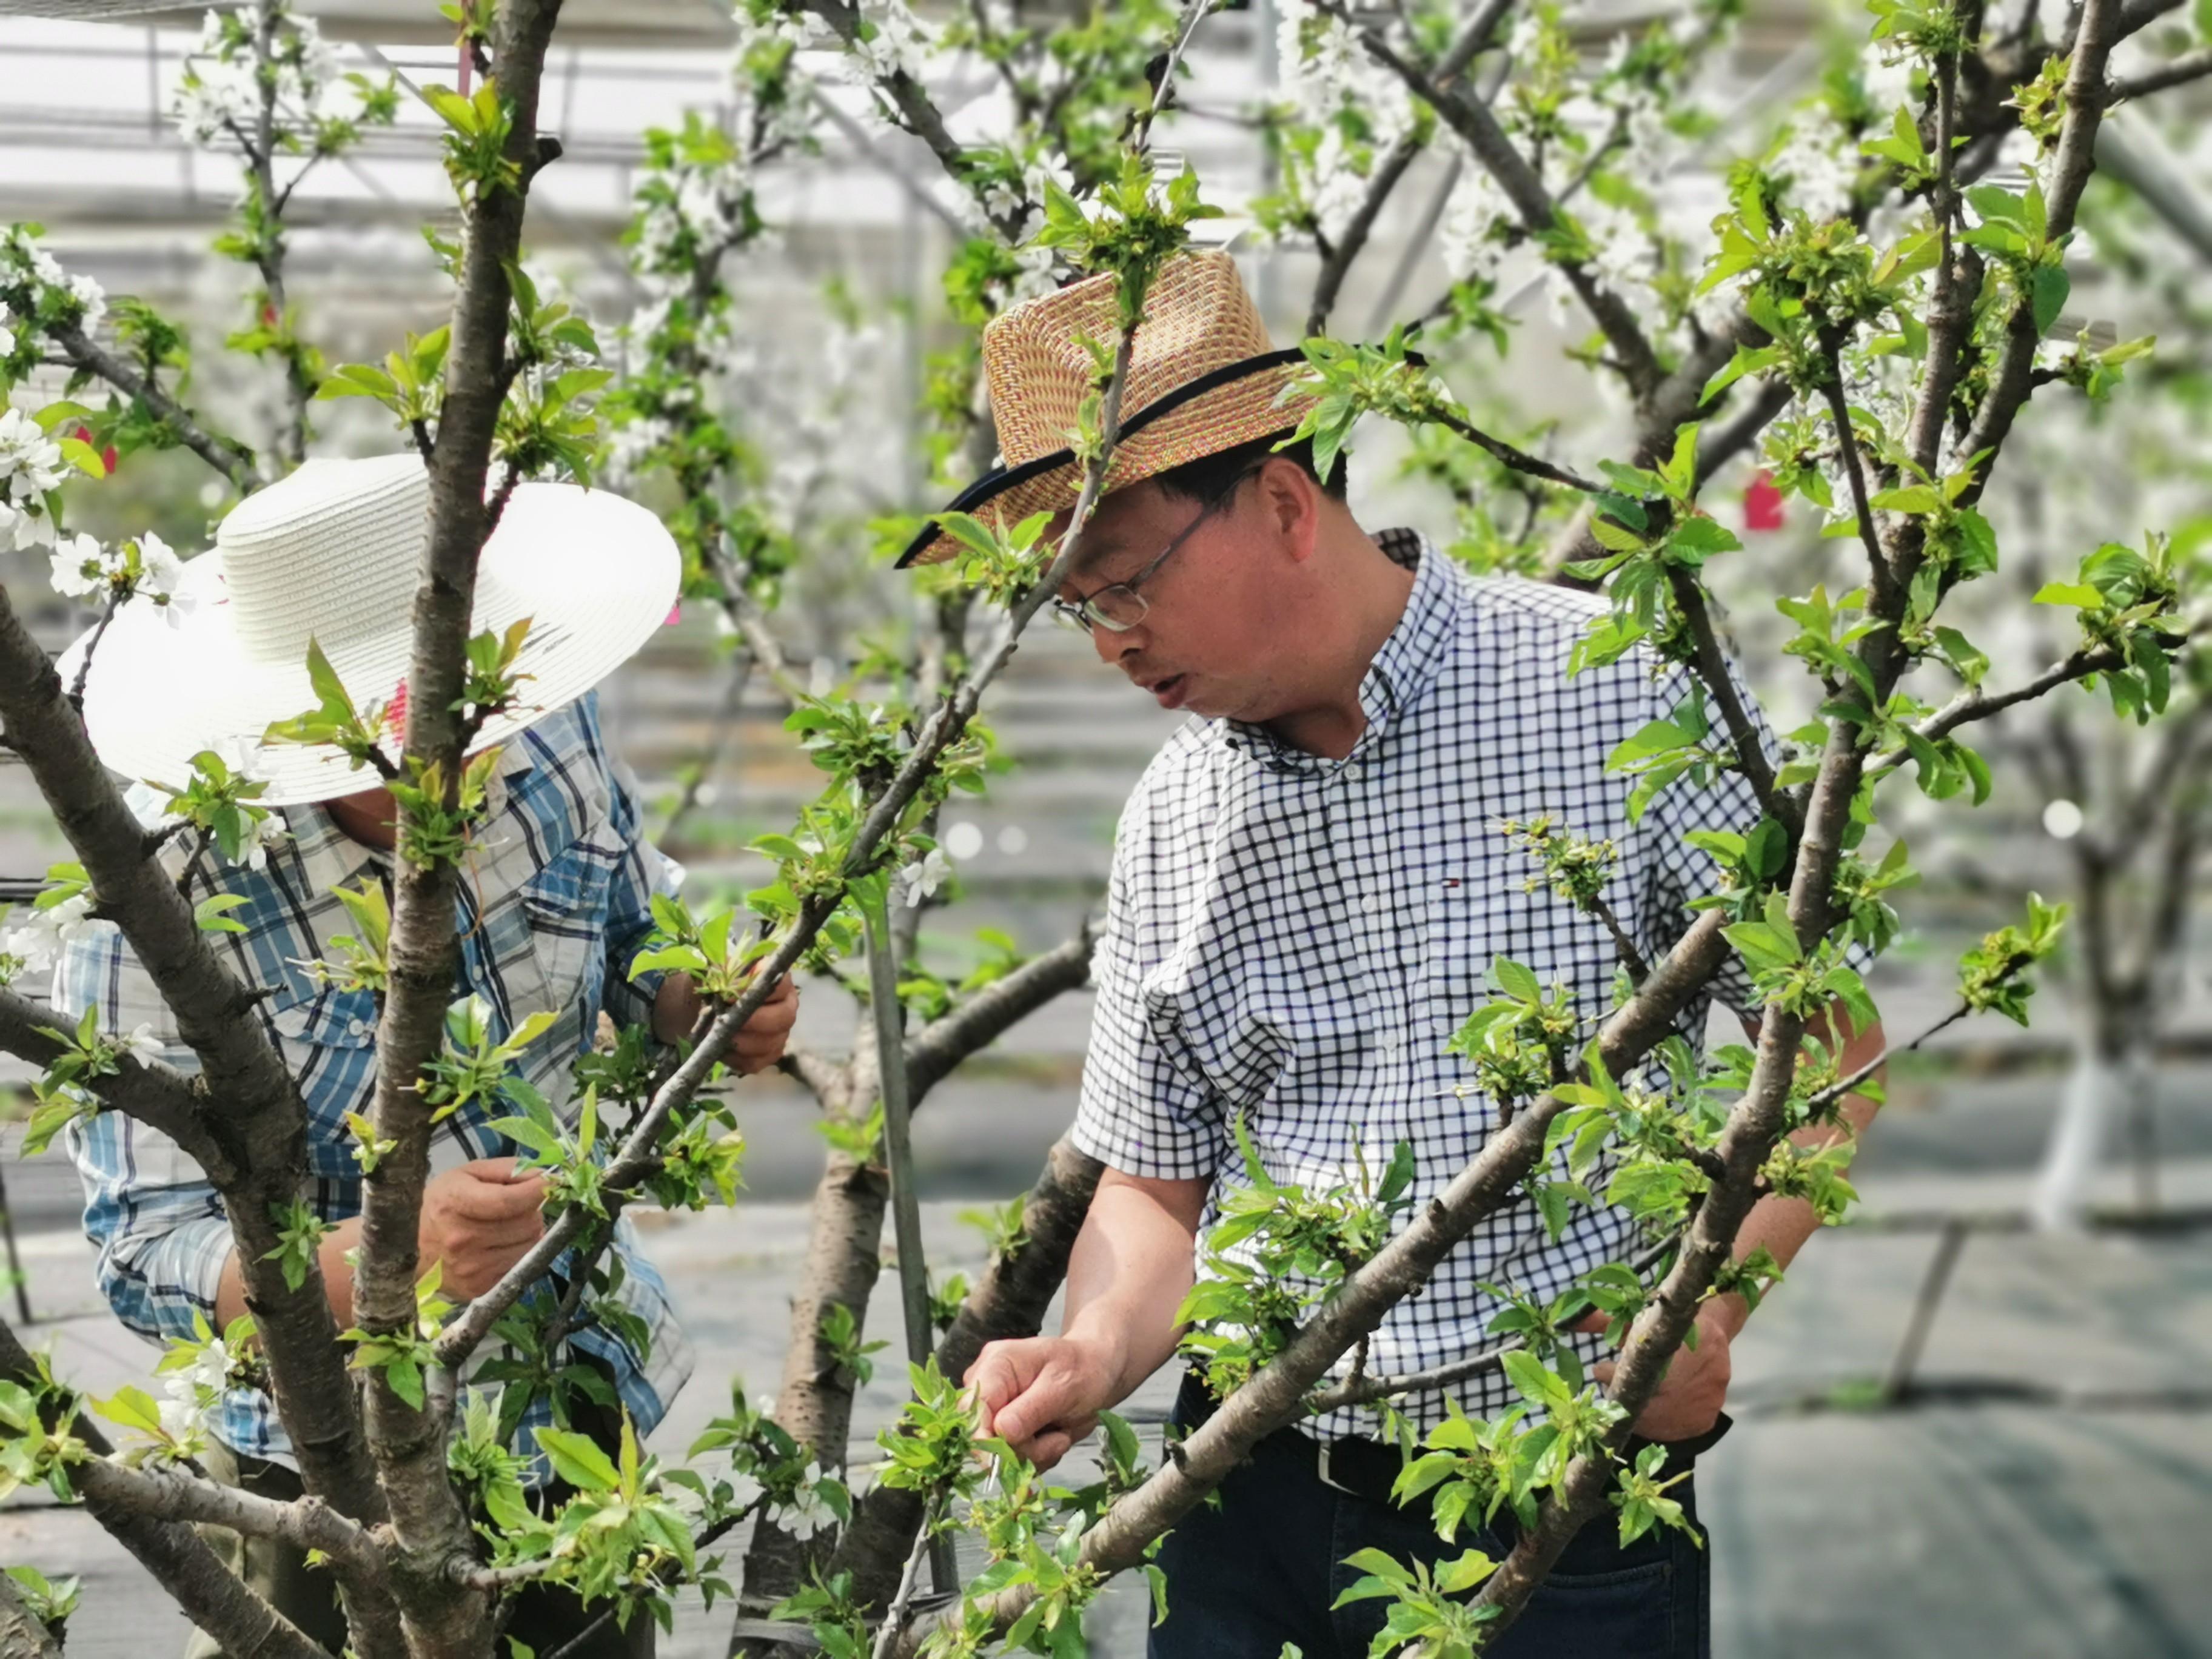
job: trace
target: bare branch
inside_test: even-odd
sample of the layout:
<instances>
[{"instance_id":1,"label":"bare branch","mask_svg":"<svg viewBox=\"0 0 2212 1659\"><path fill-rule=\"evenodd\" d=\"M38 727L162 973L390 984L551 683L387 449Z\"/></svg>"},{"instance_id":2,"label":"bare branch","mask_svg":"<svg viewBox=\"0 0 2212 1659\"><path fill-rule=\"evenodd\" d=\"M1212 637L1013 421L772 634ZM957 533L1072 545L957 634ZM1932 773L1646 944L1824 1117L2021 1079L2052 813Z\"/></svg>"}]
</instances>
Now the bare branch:
<instances>
[{"instance_id":1,"label":"bare branch","mask_svg":"<svg viewBox=\"0 0 2212 1659\"><path fill-rule=\"evenodd\" d=\"M1328 248L1316 282L1304 332L1308 337L1322 335L1352 264L1367 243L1388 200L1412 162L1425 146L1411 131L1401 137L1375 167L1361 203L1341 234Z\"/></svg>"},{"instance_id":2,"label":"bare branch","mask_svg":"<svg viewBox=\"0 0 2212 1659\"><path fill-rule=\"evenodd\" d=\"M199 1103L191 1079L166 1065L127 1056L118 1058L116 1075L86 1079L83 1085L104 1107L120 1111L169 1137L199 1162L220 1162L222 1155L199 1121ZM42 1068L69 1050L70 1045L48 1034L61 1017L9 988L0 988L0 1048Z\"/></svg>"},{"instance_id":3,"label":"bare branch","mask_svg":"<svg viewBox=\"0 0 2212 1659\"><path fill-rule=\"evenodd\" d=\"M1370 55L1394 73L1462 138L1511 202L1526 230L1538 235L1557 228L1556 206L1538 173L1517 149L1486 105L1462 95L1396 52L1377 29L1361 22L1340 0L1317 0L1318 6L1353 32ZM1666 376L1656 353L1629 307L1582 260L1560 260L1558 266L1600 327L1639 406L1648 404Z\"/></svg>"},{"instance_id":4,"label":"bare branch","mask_svg":"<svg viewBox=\"0 0 2212 1659\"><path fill-rule=\"evenodd\" d=\"M307 1488L362 1522L382 1518L383 1504L364 1450L349 1379L319 1270L312 1262L298 1286L289 1285L276 1264L276 1206L295 1199L306 1176L306 1117L291 1075L257 1018L246 990L222 961L161 866L147 854L144 831L99 759L53 666L0 590L0 738L21 756L88 874L102 911L112 918L174 1016L180 1036L202 1061L203 1086L225 1109L206 1116L196 1144L204 1170L223 1197L282 1417L290 1430Z\"/></svg>"},{"instance_id":5,"label":"bare branch","mask_svg":"<svg viewBox=\"0 0 2212 1659\"><path fill-rule=\"evenodd\" d=\"M330 1556L340 1574L379 1581L385 1572L382 1556L369 1533L313 1496L283 1503L174 1469L144 1465L135 1468L97 1457L71 1469L72 1482L85 1496L111 1508L162 1520L214 1525L248 1536L277 1540L300 1550L319 1550Z\"/></svg>"},{"instance_id":6,"label":"bare branch","mask_svg":"<svg viewBox=\"0 0 2212 1659\"><path fill-rule=\"evenodd\" d=\"M2106 95L2113 102L2140 97L2212 76L2212 48L2206 48L2182 55L2160 66L2136 76L2118 79L2110 83Z\"/></svg>"},{"instance_id":7,"label":"bare branch","mask_svg":"<svg viewBox=\"0 0 2212 1659\"><path fill-rule=\"evenodd\" d=\"M260 483L253 470L252 452L234 440L211 433L201 426L194 416L157 384L151 374L142 374L116 355L89 337L76 325L58 325L49 330L49 335L73 366L99 377L127 396L138 401L182 444L224 477L240 495L251 493Z\"/></svg>"},{"instance_id":8,"label":"bare branch","mask_svg":"<svg viewBox=\"0 0 2212 1659\"><path fill-rule=\"evenodd\" d=\"M910 1086L916 1103L957 1066L1024 1018L1066 991L1079 988L1087 981L1095 937L1087 921L1076 935L975 993L907 1040L906 1058Z\"/></svg>"},{"instance_id":9,"label":"bare branch","mask_svg":"<svg viewBox=\"0 0 2212 1659\"><path fill-rule=\"evenodd\" d=\"M1694 667L1699 679L1720 708L1735 753L1737 768L1753 787L1765 810L1789 830L1796 830L1801 817L1795 801L1777 787L1775 772L1760 739L1759 730L1740 694L1718 640L1702 587L1695 575L1677 564L1669 563L1666 569L1674 605L1690 634L1695 654Z\"/></svg>"}]
</instances>

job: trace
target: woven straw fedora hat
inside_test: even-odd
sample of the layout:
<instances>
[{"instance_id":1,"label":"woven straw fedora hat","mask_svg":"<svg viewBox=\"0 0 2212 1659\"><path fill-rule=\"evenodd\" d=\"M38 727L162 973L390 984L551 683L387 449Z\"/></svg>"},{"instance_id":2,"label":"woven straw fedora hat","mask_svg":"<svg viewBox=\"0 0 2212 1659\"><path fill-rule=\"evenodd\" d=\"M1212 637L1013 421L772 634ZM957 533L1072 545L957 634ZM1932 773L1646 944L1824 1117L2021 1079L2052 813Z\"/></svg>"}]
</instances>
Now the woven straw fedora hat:
<instances>
[{"instance_id":1,"label":"woven straw fedora hat","mask_svg":"<svg viewBox=\"0 0 2212 1659\"><path fill-rule=\"evenodd\" d=\"M428 477L418 456L406 453L363 460L314 460L242 502L219 525L215 548L185 563L179 588L191 600L173 626L154 605L127 603L116 615L94 657L82 707L88 733L104 764L134 779L184 785L195 753L235 744L251 750L270 723L318 707L305 665L309 641L317 641L362 712L394 696L410 668L413 604L428 529ZM681 584L681 554L650 511L603 490L528 483L514 490L482 554L471 629L503 630L526 617L532 624L518 658L519 706L486 723L479 744L495 744L584 694L629 657L667 619ZM271 744L255 755L251 773L268 785L258 803L280 806L352 794L379 781L330 746ZM69 679L91 636L88 633L64 654L61 672Z\"/></svg>"},{"instance_id":2,"label":"woven straw fedora hat","mask_svg":"<svg viewBox=\"0 0 2212 1659\"><path fill-rule=\"evenodd\" d=\"M1315 398L1289 389L1305 370L1300 349L1275 349L1228 253L1212 252L1178 256L1158 271L1133 340L1119 437L1102 494L1298 425ZM1108 273L1011 307L985 328L983 364L1003 464L972 484L945 508L1014 524L1036 512L1067 510L1078 498L1083 471L1067 441L1092 384L1093 363L1082 340L1111 341L1117 330L1115 277ZM933 519L902 554L898 565L941 562L958 548Z\"/></svg>"}]
</instances>

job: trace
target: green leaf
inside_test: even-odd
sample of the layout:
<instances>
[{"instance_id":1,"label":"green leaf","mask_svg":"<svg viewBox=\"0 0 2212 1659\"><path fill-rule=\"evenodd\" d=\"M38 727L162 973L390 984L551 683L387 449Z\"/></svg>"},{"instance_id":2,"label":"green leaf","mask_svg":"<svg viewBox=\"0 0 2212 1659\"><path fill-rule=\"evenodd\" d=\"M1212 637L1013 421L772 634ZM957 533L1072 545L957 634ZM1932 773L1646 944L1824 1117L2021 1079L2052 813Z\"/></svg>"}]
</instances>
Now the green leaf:
<instances>
[{"instance_id":1,"label":"green leaf","mask_svg":"<svg viewBox=\"0 0 2212 1659\"><path fill-rule=\"evenodd\" d=\"M2062 265L2045 264L2037 266L2031 280L2030 295L2034 327L2039 335L2049 333L2070 294L2070 276Z\"/></svg>"},{"instance_id":2,"label":"green leaf","mask_svg":"<svg viewBox=\"0 0 2212 1659\"><path fill-rule=\"evenodd\" d=\"M2105 594L2087 583L2052 581L2045 583L2033 597L2033 603L2058 605L2068 605L2091 610L2102 608L2106 603Z\"/></svg>"},{"instance_id":3,"label":"green leaf","mask_svg":"<svg viewBox=\"0 0 2212 1659\"><path fill-rule=\"evenodd\" d=\"M534 1431L538 1443L549 1460L556 1476L581 1491L603 1492L614 1490L620 1480L614 1464L595 1442L584 1434L541 1426Z\"/></svg>"},{"instance_id":4,"label":"green leaf","mask_svg":"<svg viewBox=\"0 0 2212 1659\"><path fill-rule=\"evenodd\" d=\"M1534 1004L1542 1001L1542 988L1534 972L1524 965L1503 957L1493 959L1490 976L1504 994L1524 1004Z\"/></svg>"},{"instance_id":5,"label":"green leaf","mask_svg":"<svg viewBox=\"0 0 2212 1659\"><path fill-rule=\"evenodd\" d=\"M250 930L243 924L229 918L223 913L251 902L250 896L231 893L216 893L200 902L194 909L195 922L200 931L245 933Z\"/></svg>"}]
</instances>

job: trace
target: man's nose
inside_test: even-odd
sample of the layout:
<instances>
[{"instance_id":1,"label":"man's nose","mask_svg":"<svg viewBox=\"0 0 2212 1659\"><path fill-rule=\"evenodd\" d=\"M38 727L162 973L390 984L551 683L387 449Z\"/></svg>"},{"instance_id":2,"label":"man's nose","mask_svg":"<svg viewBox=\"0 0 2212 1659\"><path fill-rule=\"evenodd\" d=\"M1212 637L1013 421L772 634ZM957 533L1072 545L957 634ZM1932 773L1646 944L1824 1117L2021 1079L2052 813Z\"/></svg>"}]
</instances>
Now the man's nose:
<instances>
[{"instance_id":1,"label":"man's nose","mask_svg":"<svg viewBox=\"0 0 2212 1659\"><path fill-rule=\"evenodd\" d=\"M1119 632L1094 622L1089 630L1091 641L1102 662L1109 665L1118 665L1121 660L1140 650L1145 641L1145 634L1141 623Z\"/></svg>"}]
</instances>

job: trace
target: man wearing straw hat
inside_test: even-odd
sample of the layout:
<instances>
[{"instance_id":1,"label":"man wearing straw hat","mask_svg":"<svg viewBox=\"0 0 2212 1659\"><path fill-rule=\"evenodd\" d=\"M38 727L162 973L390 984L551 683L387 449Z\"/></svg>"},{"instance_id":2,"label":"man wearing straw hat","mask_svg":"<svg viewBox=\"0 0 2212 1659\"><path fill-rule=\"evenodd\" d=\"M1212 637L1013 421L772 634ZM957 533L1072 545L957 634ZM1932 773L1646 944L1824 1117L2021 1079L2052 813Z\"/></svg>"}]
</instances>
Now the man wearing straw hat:
<instances>
[{"instance_id":1,"label":"man wearing straw hat","mask_svg":"<svg viewBox=\"0 0 2212 1659\"><path fill-rule=\"evenodd\" d=\"M326 1224L319 1263L339 1326L350 1324L350 1249L358 1243L362 1176L345 1117L368 1111L376 1079L374 998L321 981L311 969L353 926L335 890L392 878L396 805L333 749L258 743L270 724L318 706L304 666L312 637L360 704L403 697L429 495L422 463L408 455L313 462L237 507L219 527L216 548L185 564L176 604L125 606L96 644L83 698L88 730L105 763L126 777L180 785L200 750L244 757L275 813L243 866L173 839L162 854L195 904L222 892L246 901L226 914L246 931L215 935L241 981L273 991L256 1006L298 1080L308 1121L309 1206ZM593 688L663 624L678 595L680 556L653 514L618 497L569 485L522 484L482 554L472 629L503 630L527 617L518 707L486 722L478 747L499 750L482 826L466 859L459 903L459 1001L476 1000L495 1039L541 1011L556 1017L520 1062L521 1077L574 1125L572 1066L592 1047L601 1012L671 1042L690 1029L699 1000L683 975L628 976L629 960L652 926L650 899L675 892L683 872L642 838L633 783L603 742ZM198 1316L220 1331L246 1309L242 1277L217 1194L200 1169L161 1133L112 1111L93 1118L74 1138L101 1288L124 1323L151 1339L191 1339ZM505 1106L473 1102L437 1124L419 1231L423 1268L440 1266L445 1295L459 1302L491 1286L542 1233L543 1176L515 1176L513 1145L489 1126ZM660 1419L693 1363L667 1292L624 1218L613 1232L611 1303L569 1336L568 1419L613 1444L624 1412L643 1436ZM67 940L56 967L55 1006L66 1015L97 1006L103 1030L147 1027L171 1065L196 1068L163 1004L112 923L91 922ZM300 1492L284 1432L265 1394L231 1388L215 1419L212 1473L279 1499ZM337 1654L346 1637L328 1576L283 1547L220 1534L235 1567L301 1628ZM774 1064L796 1015L788 981L737 1036L726 1059L742 1073ZM580 1628L574 1597L542 1586L520 1596L510 1633L548 1653ZM578 1654L650 1654L653 1621L639 1618L620 1632L610 1620ZM131 799L150 825L164 793L137 783ZM553 1419L542 1391L522 1414L523 1433ZM557 1294L568 1257L533 1295Z\"/></svg>"},{"instance_id":2,"label":"man wearing straw hat","mask_svg":"<svg viewBox=\"0 0 2212 1659\"><path fill-rule=\"evenodd\" d=\"M1568 676L1568 656L1603 602L1528 581L1471 578L1413 531L1363 532L1304 443L1279 447L1308 409L1296 351L1274 350L1226 255L1197 254L1162 272L1135 339L1119 446L1058 608L1146 695L1193 714L1149 767L1120 819L1075 1143L1108 1165L1070 1262L1061 1334L989 1345L969 1373L998 1435L1048 1466L1176 1351L1176 1313L1194 1279L1194 1245L1243 1171L1231 1139L1238 1120L1274 1181L1333 1186L1360 1145L1370 1158L1406 1140L1417 1154L1416 1212L1478 1152L1499 1115L1445 1042L1489 992L1486 969L1502 956L1567 988L1587 1015L1610 1008L1618 947L1607 929L1528 882L1533 866L1497 826L1540 816L1620 852L1604 897L1646 962L1664 953L1710 878L1685 831L1753 827L1761 812L1739 775L1668 789L1634 822L1606 757L1683 695L1647 658ZM1510 1509L1439 1540L1425 1498L1390 1502L1401 1458L1367 1408L1340 1408L1273 1434L1165 1542L1168 1614L1152 1638L1155 1659L1276 1659L1291 1644L1309 1659L1366 1655L1389 1601L1338 1599L1363 1573L1345 1561L1362 1548L1437 1564L1476 1547L1500 1559L1517 1534ZM1112 337L1115 295L1110 278L1085 282L1007 312L985 333L984 360L1006 463L952 505L1006 518L1072 510L1080 470L1066 441L1093 369L1087 342ZM1486 1219L1371 1336L1364 1374L1410 1377L1491 1347L1501 1286L1547 1304L1642 1245L1621 1211L1579 1212L1556 1241L1525 1200ZM1510 1659L1706 1653L1706 1554L1687 1533L1659 1526L1629 1545L1607 1520L1586 1527L1495 1652ZM1635 1428L1680 1469L1724 1432L1729 1344L1748 1310L1736 1296L1715 1298ZM1397 1398L1418 1433L1443 1420L1447 1391L1471 1417L1492 1418L1519 1402L1496 1370ZM1809 1206L1769 1200L1754 1211L1740 1243L1788 1261L1816 1222ZM1610 1376L1600 1319L1571 1340L1601 1382ZM1194 1376L1184 1379L1176 1419L1188 1428L1215 1407ZM1735 966L1716 987L1752 1024L1758 1002ZM1845 1071L1881 1050L1873 1026L1850 1038ZM951 550L933 523L906 556L927 560ZM1670 1489L1694 1522L1693 1481ZM1685 1012L1684 1033L1702 1033L1704 1003Z\"/></svg>"}]
</instances>

